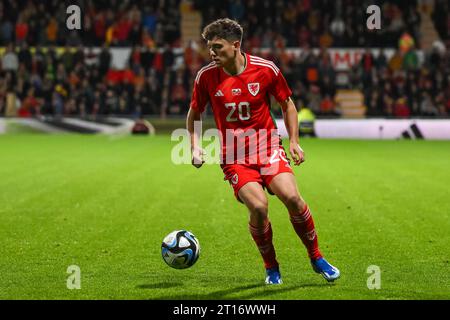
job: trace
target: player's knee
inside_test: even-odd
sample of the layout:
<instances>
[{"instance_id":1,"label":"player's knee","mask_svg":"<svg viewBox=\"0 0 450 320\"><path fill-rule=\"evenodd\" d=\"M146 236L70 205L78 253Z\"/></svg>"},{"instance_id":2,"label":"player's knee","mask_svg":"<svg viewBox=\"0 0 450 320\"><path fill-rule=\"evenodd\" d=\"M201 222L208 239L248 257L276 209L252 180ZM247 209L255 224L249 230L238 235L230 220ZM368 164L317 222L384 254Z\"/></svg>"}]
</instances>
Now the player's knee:
<instances>
[{"instance_id":1,"label":"player's knee","mask_svg":"<svg viewBox=\"0 0 450 320\"><path fill-rule=\"evenodd\" d=\"M259 219L264 219L267 217L268 213L268 204L265 202L259 201L251 204L249 208L251 214Z\"/></svg>"},{"instance_id":2,"label":"player's knee","mask_svg":"<svg viewBox=\"0 0 450 320\"><path fill-rule=\"evenodd\" d=\"M300 196L301 195L295 194L287 197L286 196L285 203L286 205L290 211L303 212L306 206L306 204Z\"/></svg>"},{"instance_id":3,"label":"player's knee","mask_svg":"<svg viewBox=\"0 0 450 320\"><path fill-rule=\"evenodd\" d=\"M269 220L267 213L268 212L259 211L261 212L255 211L251 212L250 211L249 223L253 226L257 228L263 228L268 224Z\"/></svg>"}]
</instances>

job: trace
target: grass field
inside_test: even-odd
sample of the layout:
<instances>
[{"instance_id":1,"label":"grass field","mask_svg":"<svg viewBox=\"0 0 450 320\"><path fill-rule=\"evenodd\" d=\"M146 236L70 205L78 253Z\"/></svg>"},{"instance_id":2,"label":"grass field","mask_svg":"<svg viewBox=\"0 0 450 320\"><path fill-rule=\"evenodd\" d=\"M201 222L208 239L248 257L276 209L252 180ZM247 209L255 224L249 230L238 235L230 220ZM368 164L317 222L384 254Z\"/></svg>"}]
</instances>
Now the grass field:
<instances>
[{"instance_id":1,"label":"grass field","mask_svg":"<svg viewBox=\"0 0 450 320\"><path fill-rule=\"evenodd\" d=\"M287 213L278 200L270 196L269 208L273 226L275 244L284 282L281 286L267 287L263 284L264 271L259 254L247 230L247 212L236 200L218 165L205 166L199 170L187 165L172 165L170 157L172 145L168 135L151 137L122 137L28 134L0 135L0 299L450 299L450 142L424 141L378 141L304 140L302 145L307 153L307 161L295 170L302 194L312 209L322 250L328 260L340 268L343 277L331 286L311 270L305 251L290 225ZM167 267L161 258L160 247L163 237L171 231L182 228L190 230L197 236L202 247L201 257L193 268L178 271ZM81 290L69 290L66 286L69 265L78 265L81 271ZM368 290L369 265L379 266L381 273L381 290Z\"/></svg>"}]
</instances>

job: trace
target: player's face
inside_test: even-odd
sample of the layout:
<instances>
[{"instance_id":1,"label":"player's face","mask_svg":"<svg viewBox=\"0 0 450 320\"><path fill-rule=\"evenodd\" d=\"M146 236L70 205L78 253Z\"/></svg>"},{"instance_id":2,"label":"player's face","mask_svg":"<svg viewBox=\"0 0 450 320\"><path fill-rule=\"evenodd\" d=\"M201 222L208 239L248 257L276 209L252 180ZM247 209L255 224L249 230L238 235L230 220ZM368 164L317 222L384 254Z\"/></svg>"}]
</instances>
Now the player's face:
<instances>
[{"instance_id":1,"label":"player's face","mask_svg":"<svg viewBox=\"0 0 450 320\"><path fill-rule=\"evenodd\" d=\"M207 42L208 50L209 48L209 53L211 58L217 65L221 66L225 66L231 62L236 56L240 49L239 41L230 42L224 39L219 38L215 37Z\"/></svg>"}]
</instances>

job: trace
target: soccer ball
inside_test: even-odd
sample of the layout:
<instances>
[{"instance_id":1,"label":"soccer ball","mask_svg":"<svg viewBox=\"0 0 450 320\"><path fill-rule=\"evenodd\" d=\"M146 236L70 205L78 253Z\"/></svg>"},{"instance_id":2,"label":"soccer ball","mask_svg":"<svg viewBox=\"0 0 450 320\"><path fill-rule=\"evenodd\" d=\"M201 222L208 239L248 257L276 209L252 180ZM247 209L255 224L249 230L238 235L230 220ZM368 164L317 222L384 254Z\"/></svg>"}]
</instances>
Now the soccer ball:
<instances>
[{"instance_id":1,"label":"soccer ball","mask_svg":"<svg viewBox=\"0 0 450 320\"><path fill-rule=\"evenodd\" d=\"M199 257L200 251L200 245L197 239L191 232L184 230L178 230L172 232L165 237L162 243L161 250L163 260L171 267L177 269L183 269L188 268L195 264Z\"/></svg>"}]
</instances>

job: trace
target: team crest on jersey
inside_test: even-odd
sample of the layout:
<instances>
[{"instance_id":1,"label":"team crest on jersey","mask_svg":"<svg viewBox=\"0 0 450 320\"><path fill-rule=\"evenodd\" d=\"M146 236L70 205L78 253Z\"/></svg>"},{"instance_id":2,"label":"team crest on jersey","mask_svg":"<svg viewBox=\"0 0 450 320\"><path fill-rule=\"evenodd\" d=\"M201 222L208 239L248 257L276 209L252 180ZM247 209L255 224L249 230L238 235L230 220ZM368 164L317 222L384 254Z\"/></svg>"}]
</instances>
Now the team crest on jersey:
<instances>
[{"instance_id":1,"label":"team crest on jersey","mask_svg":"<svg viewBox=\"0 0 450 320\"><path fill-rule=\"evenodd\" d=\"M238 174L234 174L231 178L231 180L232 184L236 185L238 182Z\"/></svg>"},{"instance_id":2,"label":"team crest on jersey","mask_svg":"<svg viewBox=\"0 0 450 320\"><path fill-rule=\"evenodd\" d=\"M260 84L258 83L249 83L248 85L248 89L250 93L254 96L256 96L258 93L260 88Z\"/></svg>"}]
</instances>

